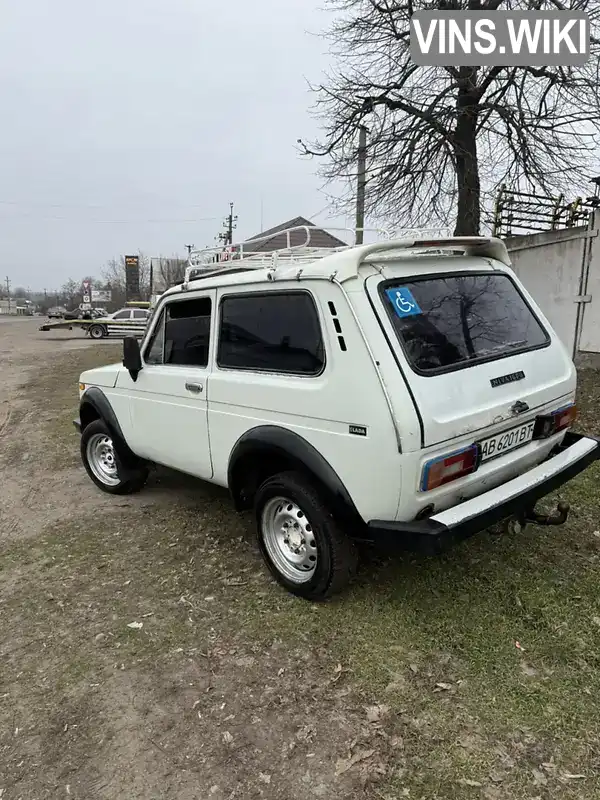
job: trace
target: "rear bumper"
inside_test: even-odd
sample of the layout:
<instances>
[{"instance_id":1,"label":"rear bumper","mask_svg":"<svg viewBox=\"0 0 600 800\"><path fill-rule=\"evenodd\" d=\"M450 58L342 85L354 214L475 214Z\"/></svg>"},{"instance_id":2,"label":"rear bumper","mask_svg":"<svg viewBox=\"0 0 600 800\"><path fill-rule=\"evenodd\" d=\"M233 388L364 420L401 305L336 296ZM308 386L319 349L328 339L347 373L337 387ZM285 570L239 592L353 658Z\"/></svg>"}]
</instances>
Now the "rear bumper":
<instances>
[{"instance_id":1,"label":"rear bumper","mask_svg":"<svg viewBox=\"0 0 600 800\"><path fill-rule=\"evenodd\" d=\"M510 517L531 511L538 500L559 488L600 458L600 438L568 432L557 454L536 467L496 488L425 519L408 522L373 520L368 522L368 538L385 545L432 554L442 552L455 543Z\"/></svg>"}]
</instances>

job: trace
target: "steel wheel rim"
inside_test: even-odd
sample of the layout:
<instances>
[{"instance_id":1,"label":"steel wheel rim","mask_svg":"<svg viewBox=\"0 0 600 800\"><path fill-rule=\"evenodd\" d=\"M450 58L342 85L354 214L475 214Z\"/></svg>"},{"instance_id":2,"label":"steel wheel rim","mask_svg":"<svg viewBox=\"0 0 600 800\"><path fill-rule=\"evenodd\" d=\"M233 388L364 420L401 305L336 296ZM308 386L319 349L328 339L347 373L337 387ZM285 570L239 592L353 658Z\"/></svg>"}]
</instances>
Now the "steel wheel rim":
<instances>
[{"instance_id":1,"label":"steel wheel rim","mask_svg":"<svg viewBox=\"0 0 600 800\"><path fill-rule=\"evenodd\" d=\"M94 434L90 438L86 446L86 457L91 470L96 478L102 483L108 486L116 486L120 482L117 465L112 439L105 434Z\"/></svg>"},{"instance_id":2,"label":"steel wheel rim","mask_svg":"<svg viewBox=\"0 0 600 800\"><path fill-rule=\"evenodd\" d=\"M97 326L93 326L95 327L92 327L91 334L92 338L102 338L103 334L103 333L102 329Z\"/></svg>"},{"instance_id":3,"label":"steel wheel rim","mask_svg":"<svg viewBox=\"0 0 600 800\"><path fill-rule=\"evenodd\" d=\"M310 581L314 574L318 561L318 553L314 531L304 512L294 501L278 495L267 501L261 513L260 524L263 542L268 555L280 574L293 583L302 584Z\"/></svg>"}]
</instances>

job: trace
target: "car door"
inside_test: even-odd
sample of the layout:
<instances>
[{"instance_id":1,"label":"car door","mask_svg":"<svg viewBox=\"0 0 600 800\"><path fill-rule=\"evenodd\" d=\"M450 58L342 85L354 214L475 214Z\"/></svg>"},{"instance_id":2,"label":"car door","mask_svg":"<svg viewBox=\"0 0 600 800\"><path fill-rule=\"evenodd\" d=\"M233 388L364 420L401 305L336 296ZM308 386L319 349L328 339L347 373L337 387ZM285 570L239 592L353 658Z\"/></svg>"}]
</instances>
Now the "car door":
<instances>
[{"instance_id":1,"label":"car door","mask_svg":"<svg viewBox=\"0 0 600 800\"><path fill-rule=\"evenodd\" d=\"M134 383L126 370L120 374L118 384L128 391L130 414L130 444L135 453L154 462L209 480L213 473L208 434L207 396L209 376L209 354L215 302L215 291L172 299L163 305L156 316L150 335L143 347L143 367Z\"/></svg>"},{"instance_id":2,"label":"car door","mask_svg":"<svg viewBox=\"0 0 600 800\"><path fill-rule=\"evenodd\" d=\"M145 331L149 318L150 314L148 310L135 308L132 312L132 321L131 325L132 329L132 335L142 336Z\"/></svg>"}]
</instances>

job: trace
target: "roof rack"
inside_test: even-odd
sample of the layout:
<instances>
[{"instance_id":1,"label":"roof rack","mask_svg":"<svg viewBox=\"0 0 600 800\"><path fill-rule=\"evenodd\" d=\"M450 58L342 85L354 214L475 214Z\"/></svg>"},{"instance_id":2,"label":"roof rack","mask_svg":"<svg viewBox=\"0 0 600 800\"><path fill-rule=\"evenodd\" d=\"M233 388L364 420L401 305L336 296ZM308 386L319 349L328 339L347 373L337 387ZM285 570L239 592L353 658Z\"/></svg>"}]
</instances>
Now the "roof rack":
<instances>
[{"instance_id":1,"label":"roof rack","mask_svg":"<svg viewBox=\"0 0 600 800\"><path fill-rule=\"evenodd\" d=\"M495 259L508 266L512 264L504 242L497 238L476 236L470 237L455 237L444 235L432 238L423 235L428 232L413 230L417 237L390 239L360 246L350 245L330 248L322 247L310 247L310 227L300 226L244 243L249 246L261 241L273 239L275 235L286 234L288 247L268 252L244 251L243 244L228 257L222 259L223 249L216 247L194 252L189 261L201 254L211 253L217 256L214 261L203 264L191 263L186 269L182 287L186 291L189 281L224 274L229 274L268 267L270 279L276 279L278 266L313 263L327 256L330 278L342 282L356 276L361 266L374 260L388 260L410 249L420 255L458 251L466 255ZM291 245L291 234L297 230L305 231L306 239L299 245Z\"/></svg>"},{"instance_id":2,"label":"roof rack","mask_svg":"<svg viewBox=\"0 0 600 800\"><path fill-rule=\"evenodd\" d=\"M356 235L356 229L332 227L322 228L305 225L289 228L239 243L231 244L227 246L214 246L191 251L183 282L184 290L190 280L195 280L219 273L263 268L268 267L273 268L286 263L296 264L301 263L309 263L337 252L346 250L356 246L351 244L334 247L321 247L311 246L311 234L316 230L339 231ZM261 245L285 235L286 246L270 251L263 251L259 249ZM390 239L390 232L383 229L363 228L364 232L376 234L386 239ZM298 234L303 234L300 243L292 244L293 240L298 238ZM239 261L244 263L238 267Z\"/></svg>"}]
</instances>

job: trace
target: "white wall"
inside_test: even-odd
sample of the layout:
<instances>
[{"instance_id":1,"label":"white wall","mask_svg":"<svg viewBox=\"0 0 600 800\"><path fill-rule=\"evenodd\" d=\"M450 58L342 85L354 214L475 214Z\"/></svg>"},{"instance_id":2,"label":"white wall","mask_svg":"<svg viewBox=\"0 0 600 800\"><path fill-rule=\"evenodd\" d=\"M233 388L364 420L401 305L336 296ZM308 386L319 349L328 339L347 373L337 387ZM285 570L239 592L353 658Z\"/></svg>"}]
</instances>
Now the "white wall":
<instances>
[{"instance_id":1,"label":"white wall","mask_svg":"<svg viewBox=\"0 0 600 800\"><path fill-rule=\"evenodd\" d=\"M571 354L574 352L577 311L578 306L576 299L580 293L580 279L582 267L584 242L589 229L582 227L546 232L508 239L506 243L515 271L527 289L532 295ZM600 287L599 285L596 307L600 308Z\"/></svg>"}]
</instances>

